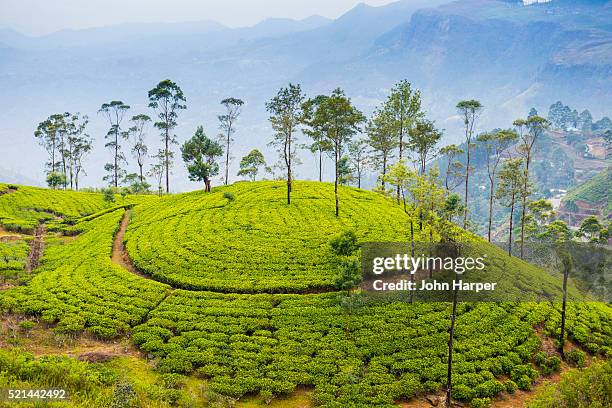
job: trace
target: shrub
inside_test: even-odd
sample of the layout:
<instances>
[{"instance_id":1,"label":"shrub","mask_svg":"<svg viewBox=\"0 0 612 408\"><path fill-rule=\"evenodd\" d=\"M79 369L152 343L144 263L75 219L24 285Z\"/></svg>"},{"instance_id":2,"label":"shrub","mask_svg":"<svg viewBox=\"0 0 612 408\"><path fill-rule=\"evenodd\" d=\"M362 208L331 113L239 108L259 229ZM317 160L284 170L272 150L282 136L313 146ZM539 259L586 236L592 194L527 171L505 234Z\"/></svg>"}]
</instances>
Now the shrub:
<instances>
[{"instance_id":1,"label":"shrub","mask_svg":"<svg viewBox=\"0 0 612 408\"><path fill-rule=\"evenodd\" d=\"M357 242L357 238L355 232L351 230L344 232L337 236L332 238L329 243L334 253L339 256L350 256L359 249Z\"/></svg>"},{"instance_id":2,"label":"shrub","mask_svg":"<svg viewBox=\"0 0 612 408\"><path fill-rule=\"evenodd\" d=\"M557 356L553 356L548 358L546 362L545 367L543 367L543 372L546 376L553 373L559 371L561 363L561 359Z\"/></svg>"},{"instance_id":3,"label":"shrub","mask_svg":"<svg viewBox=\"0 0 612 408\"><path fill-rule=\"evenodd\" d=\"M185 376L175 373L167 373L162 375L160 379L160 383L163 387L171 389L183 388L185 380Z\"/></svg>"},{"instance_id":4,"label":"shrub","mask_svg":"<svg viewBox=\"0 0 612 408\"><path fill-rule=\"evenodd\" d=\"M586 359L586 354L582 351L578 349L574 348L570 352L566 353L566 357L569 364L573 366L581 368L584 367Z\"/></svg>"},{"instance_id":5,"label":"shrub","mask_svg":"<svg viewBox=\"0 0 612 408\"><path fill-rule=\"evenodd\" d=\"M489 398L474 398L470 403L470 407L475 408L487 408L489 407L491 403L491 399Z\"/></svg>"},{"instance_id":6,"label":"shrub","mask_svg":"<svg viewBox=\"0 0 612 408\"><path fill-rule=\"evenodd\" d=\"M261 390L259 396L260 394L261 399L265 402L266 405L269 405L272 401L274 397L273 393L271 391L267 390Z\"/></svg>"},{"instance_id":7,"label":"shrub","mask_svg":"<svg viewBox=\"0 0 612 408\"><path fill-rule=\"evenodd\" d=\"M517 389L517 385L514 381L510 380L508 380L504 383L506 391L507 392L510 394L513 394Z\"/></svg>"},{"instance_id":8,"label":"shrub","mask_svg":"<svg viewBox=\"0 0 612 408\"><path fill-rule=\"evenodd\" d=\"M519 389L527 391L531 389L532 381L527 375L522 375L516 379L516 383Z\"/></svg>"},{"instance_id":9,"label":"shrub","mask_svg":"<svg viewBox=\"0 0 612 408\"><path fill-rule=\"evenodd\" d=\"M561 407L584 408L604 408L612 406L612 363L609 361L596 361L590 367L583 369L573 369L562 375L560 382L556 384L551 384L538 393L534 399L527 403L527 408L552 408Z\"/></svg>"},{"instance_id":10,"label":"shrub","mask_svg":"<svg viewBox=\"0 0 612 408\"><path fill-rule=\"evenodd\" d=\"M354 258L347 259L343 259L340 263L339 267L340 271L335 283L336 287L341 290L349 290L355 287L360 284L362 280L361 269L360 264L358 260Z\"/></svg>"},{"instance_id":11,"label":"shrub","mask_svg":"<svg viewBox=\"0 0 612 408\"><path fill-rule=\"evenodd\" d=\"M452 390L452 397L458 400L466 401L470 401L474 396L474 392L471 388L467 386L462 384L457 384L459 385L454 386Z\"/></svg>"},{"instance_id":12,"label":"shrub","mask_svg":"<svg viewBox=\"0 0 612 408\"><path fill-rule=\"evenodd\" d=\"M489 380L477 385L474 389L475 395L482 398L487 397L491 397L495 396L501 392L505 389L504 385L500 382L496 380Z\"/></svg>"},{"instance_id":13,"label":"shrub","mask_svg":"<svg viewBox=\"0 0 612 408\"><path fill-rule=\"evenodd\" d=\"M21 329L26 333L33 329L36 325L36 323L32 321L28 320L24 320L19 323L20 330Z\"/></svg>"},{"instance_id":14,"label":"shrub","mask_svg":"<svg viewBox=\"0 0 612 408\"><path fill-rule=\"evenodd\" d=\"M231 202L235 201L236 197L234 193L229 191L226 191L223 193L223 197L226 199L230 202Z\"/></svg>"},{"instance_id":15,"label":"shrub","mask_svg":"<svg viewBox=\"0 0 612 408\"><path fill-rule=\"evenodd\" d=\"M114 203L115 201L115 194L112 188L107 188L102 190L104 203L105 202L110 203Z\"/></svg>"},{"instance_id":16,"label":"shrub","mask_svg":"<svg viewBox=\"0 0 612 408\"><path fill-rule=\"evenodd\" d=\"M129 383L118 383L113 392L113 398L111 408L130 408L135 406L135 401L137 396L132 385Z\"/></svg>"},{"instance_id":17,"label":"shrub","mask_svg":"<svg viewBox=\"0 0 612 408\"><path fill-rule=\"evenodd\" d=\"M543 352L540 352L535 355L534 361L541 369L542 375L549 375L559 370L561 362L560 358L556 356L550 356Z\"/></svg>"}]
</instances>

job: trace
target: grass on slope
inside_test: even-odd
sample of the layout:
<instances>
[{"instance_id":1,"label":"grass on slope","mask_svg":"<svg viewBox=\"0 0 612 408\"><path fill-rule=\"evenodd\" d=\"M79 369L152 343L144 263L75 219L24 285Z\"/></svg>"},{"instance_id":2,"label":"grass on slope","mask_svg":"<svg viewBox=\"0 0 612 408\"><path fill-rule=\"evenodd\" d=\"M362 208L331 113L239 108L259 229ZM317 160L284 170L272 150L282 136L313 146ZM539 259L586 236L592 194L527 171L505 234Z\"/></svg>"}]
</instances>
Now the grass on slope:
<instances>
[{"instance_id":1,"label":"grass on slope","mask_svg":"<svg viewBox=\"0 0 612 408\"><path fill-rule=\"evenodd\" d=\"M608 213L612 212L612 201L609 196L610 192L612 189L612 176L609 169L605 169L589 180L571 189L562 201L572 204L578 200L587 202L596 205L604 205L604 207Z\"/></svg>"}]
</instances>

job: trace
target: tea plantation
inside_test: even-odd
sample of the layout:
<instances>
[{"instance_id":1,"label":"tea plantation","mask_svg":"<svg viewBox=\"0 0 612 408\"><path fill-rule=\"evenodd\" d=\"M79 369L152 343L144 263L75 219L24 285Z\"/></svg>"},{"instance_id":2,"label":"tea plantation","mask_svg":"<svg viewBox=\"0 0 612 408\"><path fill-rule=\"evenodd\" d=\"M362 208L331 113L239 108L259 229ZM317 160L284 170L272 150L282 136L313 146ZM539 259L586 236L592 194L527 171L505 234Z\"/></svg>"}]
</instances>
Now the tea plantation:
<instances>
[{"instance_id":1,"label":"tea plantation","mask_svg":"<svg viewBox=\"0 0 612 408\"><path fill-rule=\"evenodd\" d=\"M392 201L374 193L347 187L340 190L340 217L334 217L333 184L296 181L291 206L287 206L282 182L237 183L208 193L198 192L161 197L130 198L111 204L102 201L101 194L64 192L22 187L0 195L0 223L23 225L22 233L44 221L50 226L42 261L26 284L0 291L0 310L11 316L27 315L60 334L75 335L84 332L103 341L127 338L152 362L158 375L186 374L202 383L207 393L228 404L233 400L252 396L266 402L304 387L314 390L312 404L328 407L392 406L420 395L440 392L445 384L450 305L446 303L416 303L375 299L354 291L351 295L334 290L338 261L328 245L331 237L351 228L359 241L408 241L409 216ZM538 358L544 340L559 335L560 305L554 302L463 303L459 303L454 342L453 396L456 400L478 403L518 388L528 390L553 357ZM461 239L472 242L476 251L487 250L492 273L505 291L518 290L526 300L537 293L559 294L560 282L538 268L506 256L504 252L464 232ZM612 357L612 306L600 303L569 303L567 322L568 339L594 357ZM128 205L132 213L125 237L127 253L143 277L111 262L113 240ZM27 245L0 247L0 269L4 252L10 254L12 267L20 268ZM417 239L429 239L429 225L424 225L422 233L417 227Z\"/></svg>"},{"instance_id":2,"label":"tea plantation","mask_svg":"<svg viewBox=\"0 0 612 408\"><path fill-rule=\"evenodd\" d=\"M292 206L287 206L283 198L286 194L281 182L260 182L256 183L238 183L223 189L216 189L211 195L201 192L169 197L153 205L136 208L126 236L128 252L138 268L156 279L184 289L230 292L295 292L332 287L335 274L334 258L328 244L330 236L347 229L354 229L360 241L405 241L408 234L407 217L399 206L390 205L388 200L377 194L349 187L341 189L342 212L339 218L335 217L329 203L333 201L333 185L325 183L295 182ZM225 198L225 192L231 193L232 199ZM152 235L159 239L151 240Z\"/></svg>"}]
</instances>

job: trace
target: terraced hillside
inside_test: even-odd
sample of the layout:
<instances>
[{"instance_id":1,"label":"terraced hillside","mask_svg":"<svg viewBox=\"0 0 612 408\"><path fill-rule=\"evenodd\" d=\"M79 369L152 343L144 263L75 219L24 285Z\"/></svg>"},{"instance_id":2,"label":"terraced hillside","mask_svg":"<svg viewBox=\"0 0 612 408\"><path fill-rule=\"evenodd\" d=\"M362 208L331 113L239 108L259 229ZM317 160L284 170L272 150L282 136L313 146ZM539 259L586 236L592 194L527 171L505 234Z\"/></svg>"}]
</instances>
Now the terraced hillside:
<instances>
[{"instance_id":1,"label":"terraced hillside","mask_svg":"<svg viewBox=\"0 0 612 408\"><path fill-rule=\"evenodd\" d=\"M589 215L595 215L604 219L608 218L612 213L612 200L609 195L612 188L612 175L609 169L605 169L589 180L569 190L567 195L563 198L560 212L563 217L573 221L572 224L578 224L584 218Z\"/></svg>"},{"instance_id":2,"label":"terraced hillside","mask_svg":"<svg viewBox=\"0 0 612 408\"><path fill-rule=\"evenodd\" d=\"M450 305L446 303L416 303L372 299L356 292L351 295L335 291L333 284L338 273L328 239L349 228L355 231L359 241L406 241L409 217L392 201L373 193L351 188L341 188L341 216L334 217L332 184L295 182L291 207L286 206L281 182L238 183L206 194L198 192L165 197L137 199L129 203L133 215L126 232L127 250L136 267L153 280L130 272L110 261L114 238L126 211L123 206L95 205L74 193L72 216L52 220L55 232L48 233L43 259L26 284L0 292L0 310L11 316L29 316L55 332L75 336L83 332L102 340L129 338L154 363L157 373L189 375L201 384L209 398L225 402L247 396L264 401L293 394L300 386L312 389L312 404L330 407L363 406L391 406L420 396L439 393L445 382ZM455 339L454 397L460 401L494 398L517 386L527 390L544 369L533 358L558 332L560 317L558 303L460 303ZM571 303L567 321L568 336L575 345L598 357L612 356L612 307L599 303ZM542 270L515 259L466 233L461 238L473 242L475 250L491 253L490 268L502 284L521 291L526 299L543 292L558 293L561 283ZM8 214L28 214L29 201L2 203L18 191L0 196L0 206ZM31 191L33 205L51 193ZM160 406L177 404L163 400ZM422 233L429 238L428 224Z\"/></svg>"}]
</instances>

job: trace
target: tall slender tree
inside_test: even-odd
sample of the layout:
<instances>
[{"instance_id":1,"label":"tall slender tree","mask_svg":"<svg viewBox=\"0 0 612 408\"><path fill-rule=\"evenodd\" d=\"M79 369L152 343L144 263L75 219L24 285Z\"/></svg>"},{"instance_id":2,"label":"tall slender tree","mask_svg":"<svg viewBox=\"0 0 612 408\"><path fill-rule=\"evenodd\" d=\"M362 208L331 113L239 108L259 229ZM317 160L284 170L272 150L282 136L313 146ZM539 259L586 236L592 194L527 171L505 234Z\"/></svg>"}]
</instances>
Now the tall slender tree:
<instances>
[{"instance_id":1,"label":"tall slender tree","mask_svg":"<svg viewBox=\"0 0 612 408\"><path fill-rule=\"evenodd\" d=\"M488 241L491 242L492 226L493 211L495 188L495 184L498 167L504 153L516 141L518 137L517 133L512 130L502 130L492 133L484 133L479 135L477 139L486 153L487 159L487 173L489 181L489 206L488 229Z\"/></svg>"},{"instance_id":2,"label":"tall slender tree","mask_svg":"<svg viewBox=\"0 0 612 408\"><path fill-rule=\"evenodd\" d=\"M380 171L379 179L381 183L382 190L385 191L385 184L387 180L386 176L390 162L393 158L394 151L397 149L398 141L395 131L393 127L394 125L389 113L384 110L376 110L366 126L366 133L367 135L366 142L371 149L371 159L374 168Z\"/></svg>"},{"instance_id":3,"label":"tall slender tree","mask_svg":"<svg viewBox=\"0 0 612 408\"><path fill-rule=\"evenodd\" d=\"M444 184L447 191L451 191L455 189L462 181L451 181L458 179L460 175L463 176L463 172L462 170L463 166L460 161L455 160L455 157L459 155L464 153L464 150L460 148L454 144L450 144L441 148L439 152L443 157L444 155L447 161L445 173Z\"/></svg>"},{"instance_id":4,"label":"tall slender tree","mask_svg":"<svg viewBox=\"0 0 612 408\"><path fill-rule=\"evenodd\" d=\"M161 196L163 191L163 180L164 180L166 156L163 149L159 149L157 153L151 157L154 160L149 171L146 175L153 177L157 184L158 195Z\"/></svg>"},{"instance_id":5,"label":"tall slender tree","mask_svg":"<svg viewBox=\"0 0 612 408\"><path fill-rule=\"evenodd\" d=\"M92 149L92 142L88 135L84 134L85 129L88 123L88 117L75 113L65 118L66 132L66 139L63 151L63 155L66 157L67 169L69 179L70 189L76 188L78 191L78 176L82 169L82 158Z\"/></svg>"},{"instance_id":6,"label":"tall slender tree","mask_svg":"<svg viewBox=\"0 0 612 408\"><path fill-rule=\"evenodd\" d=\"M63 115L52 115L38 124L36 131L35 130L34 135L38 140L39 144L44 147L49 155L49 162L45 165L49 168L48 173L60 171L59 160L60 151L62 147L59 138L60 129L64 126L63 123L64 118Z\"/></svg>"},{"instance_id":7,"label":"tall slender tree","mask_svg":"<svg viewBox=\"0 0 612 408\"><path fill-rule=\"evenodd\" d=\"M171 80L167 79L160 82L152 89L148 93L149 103L149 107L154 109L158 117L158 121L153 125L160 130L164 147L164 164L166 192L170 193L170 184L169 179L170 171L173 155L171 148L172 144L178 144L176 137L173 131L176 126L179 112L187 108L185 103L186 99L181 88Z\"/></svg>"},{"instance_id":8,"label":"tall slender tree","mask_svg":"<svg viewBox=\"0 0 612 408\"><path fill-rule=\"evenodd\" d=\"M68 175L67 167L66 146L68 134L68 124L70 113L65 111L63 114L58 114L52 115L52 119L57 127L58 146L60 155L60 160L61 172L63 176L63 188L66 189L67 187L67 173Z\"/></svg>"},{"instance_id":9,"label":"tall slender tree","mask_svg":"<svg viewBox=\"0 0 612 408\"><path fill-rule=\"evenodd\" d=\"M93 148L93 141L91 137L87 134L82 134L77 140L73 152L73 157L75 180L75 188L78 192L79 188L79 182L81 174L87 174L84 169L84 158L90 153Z\"/></svg>"},{"instance_id":10,"label":"tall slender tree","mask_svg":"<svg viewBox=\"0 0 612 408\"><path fill-rule=\"evenodd\" d=\"M424 175L426 170L427 165L437 154L437 145L442 136L442 132L436 128L434 122L425 119L416 121L414 126L409 129L408 137L407 148L416 154L418 163L419 175Z\"/></svg>"},{"instance_id":11,"label":"tall slender tree","mask_svg":"<svg viewBox=\"0 0 612 408\"><path fill-rule=\"evenodd\" d=\"M550 122L544 118L536 115L530 116L527 120L517 119L514 123L518 130L520 138L519 152L524 157L524 184L522 194L521 227L520 252L520 256L522 259L524 255L525 219L527 207L527 200L530 194L529 184L530 182L530 164L533 158L537 141L541 139L544 133L550 126Z\"/></svg>"},{"instance_id":12,"label":"tall slender tree","mask_svg":"<svg viewBox=\"0 0 612 408\"><path fill-rule=\"evenodd\" d=\"M349 144L348 148L350 160L356 176L357 180L357 187L361 189L361 183L364 171L366 170L369 164L368 151L366 140L362 139L353 141Z\"/></svg>"},{"instance_id":13,"label":"tall slender tree","mask_svg":"<svg viewBox=\"0 0 612 408\"><path fill-rule=\"evenodd\" d=\"M321 102L326 98L323 94L316 97L305 101L302 106L303 113L301 121L305 126L302 130L304 134L308 136L312 140L311 144L304 146L313 153L317 154L318 164L319 182L322 182L322 174L324 153L330 153L332 150L332 146L321 127L314 120L314 114Z\"/></svg>"},{"instance_id":14,"label":"tall slender tree","mask_svg":"<svg viewBox=\"0 0 612 408\"><path fill-rule=\"evenodd\" d=\"M132 143L131 150L132 155L136 160L139 170L139 178L141 185L145 182L143 170L145 160L148 153L148 147L146 143L146 131L147 125L151 122L151 118L147 115L143 114L132 116L131 121L132 126L129 129L129 134Z\"/></svg>"},{"instance_id":15,"label":"tall slender tree","mask_svg":"<svg viewBox=\"0 0 612 408\"><path fill-rule=\"evenodd\" d=\"M266 108L270 115L269 120L275 133L273 140L269 143L278 149L287 172L287 203L291 204L292 178L292 166L296 153L296 132L302 120L302 116L303 112L302 107L305 97L299 85L290 84L286 87L281 88L277 94L270 101L266 103Z\"/></svg>"},{"instance_id":16,"label":"tall slender tree","mask_svg":"<svg viewBox=\"0 0 612 408\"><path fill-rule=\"evenodd\" d=\"M398 160L401 161L404 157L405 139L412 127L416 124L417 120L421 119L425 116L421 105L421 92L412 88L411 83L406 80L402 80L393 87L383 109L386 111L393 122L392 128L395 130L398 144ZM398 204L400 203L400 189L397 187L396 196Z\"/></svg>"},{"instance_id":17,"label":"tall slender tree","mask_svg":"<svg viewBox=\"0 0 612 408\"><path fill-rule=\"evenodd\" d=\"M222 137L223 143L225 146L225 152L226 156L225 161L225 175L224 184L227 185L229 178L229 172L230 150L231 141L233 141L232 136L235 132L235 123L240 115L242 107L244 103L241 99L231 97L222 100L221 103L226 109L226 113L222 115L218 115L218 119L220 124L220 128L223 132Z\"/></svg>"},{"instance_id":18,"label":"tall slender tree","mask_svg":"<svg viewBox=\"0 0 612 408\"><path fill-rule=\"evenodd\" d=\"M121 132L121 126L125 113L131 108L122 101L110 101L112 102L102 104L98 112L104 114L110 123L110 127L105 137L109 141L104 145L113 152L113 163L106 163L105 168L109 173L105 178L113 187L118 187L119 183L119 178L123 175L124 171L120 166L126 162L125 156L121 150L120 137L125 138L125 134Z\"/></svg>"},{"instance_id":19,"label":"tall slender tree","mask_svg":"<svg viewBox=\"0 0 612 408\"><path fill-rule=\"evenodd\" d=\"M502 165L502 167L499 173L499 182L495 197L510 209L509 218L509 229L508 250L508 254L512 256L512 245L514 212L517 200L520 196L523 186L524 174L522 170L523 164L523 160L519 158L506 160Z\"/></svg>"},{"instance_id":20,"label":"tall slender tree","mask_svg":"<svg viewBox=\"0 0 612 408\"><path fill-rule=\"evenodd\" d=\"M365 116L357 109L352 105L351 101L340 88L336 88L330 95L322 99L313 115L313 123L320 127L332 146L332 150L334 155L335 171L334 191L335 193L335 216L339 217L339 196L338 192L339 178L339 165L345 149L355 133L360 131L360 124L366 121Z\"/></svg>"},{"instance_id":21,"label":"tall slender tree","mask_svg":"<svg viewBox=\"0 0 612 408\"><path fill-rule=\"evenodd\" d=\"M483 109L483 105L477 100L463 100L458 103L456 107L463 120L465 128L466 155L465 174L464 213L464 219L463 228L466 229L468 222L468 200L469 182L470 166L472 142L475 130L476 123L479 116Z\"/></svg>"}]
</instances>

